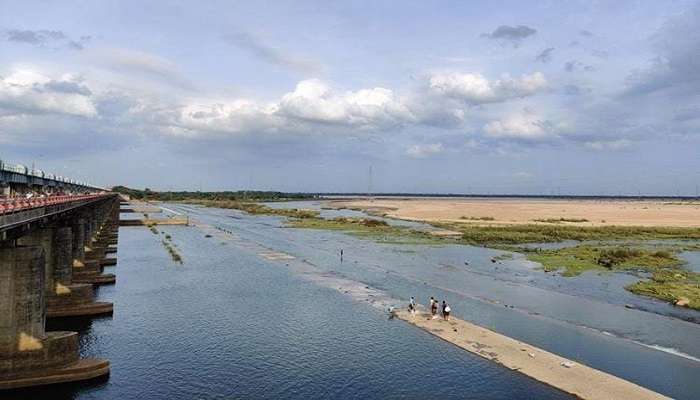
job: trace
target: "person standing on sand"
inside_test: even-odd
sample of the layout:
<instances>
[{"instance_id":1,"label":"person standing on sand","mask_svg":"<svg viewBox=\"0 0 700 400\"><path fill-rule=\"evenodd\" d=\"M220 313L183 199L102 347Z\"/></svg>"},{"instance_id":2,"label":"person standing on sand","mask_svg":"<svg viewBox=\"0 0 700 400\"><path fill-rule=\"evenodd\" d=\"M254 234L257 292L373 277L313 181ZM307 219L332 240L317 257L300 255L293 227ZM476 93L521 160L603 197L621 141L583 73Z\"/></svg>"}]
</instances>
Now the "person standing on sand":
<instances>
[{"instance_id":1,"label":"person standing on sand","mask_svg":"<svg viewBox=\"0 0 700 400\"><path fill-rule=\"evenodd\" d=\"M437 317L438 301L432 298L431 296L431 311L432 319L436 319Z\"/></svg>"},{"instance_id":2,"label":"person standing on sand","mask_svg":"<svg viewBox=\"0 0 700 400\"><path fill-rule=\"evenodd\" d=\"M409 307L408 307L411 314L415 314L416 309L416 305L415 300L413 296L411 296L409 303Z\"/></svg>"},{"instance_id":3,"label":"person standing on sand","mask_svg":"<svg viewBox=\"0 0 700 400\"><path fill-rule=\"evenodd\" d=\"M449 320L451 309L447 303L443 299L443 317L445 321L449 321Z\"/></svg>"}]
</instances>

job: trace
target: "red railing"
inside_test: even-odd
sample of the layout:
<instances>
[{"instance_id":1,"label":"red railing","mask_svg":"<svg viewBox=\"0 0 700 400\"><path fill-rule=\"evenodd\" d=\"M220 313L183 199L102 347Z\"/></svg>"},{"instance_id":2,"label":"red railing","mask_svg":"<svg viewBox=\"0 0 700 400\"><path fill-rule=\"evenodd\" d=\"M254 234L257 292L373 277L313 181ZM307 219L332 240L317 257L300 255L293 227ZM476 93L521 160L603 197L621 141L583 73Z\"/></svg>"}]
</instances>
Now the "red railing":
<instances>
[{"instance_id":1,"label":"red railing","mask_svg":"<svg viewBox=\"0 0 700 400\"><path fill-rule=\"evenodd\" d=\"M107 194L90 194L86 195L65 195L44 197L26 198L16 198L0 199L0 215L42 207L58 204L94 199L105 196Z\"/></svg>"}]
</instances>

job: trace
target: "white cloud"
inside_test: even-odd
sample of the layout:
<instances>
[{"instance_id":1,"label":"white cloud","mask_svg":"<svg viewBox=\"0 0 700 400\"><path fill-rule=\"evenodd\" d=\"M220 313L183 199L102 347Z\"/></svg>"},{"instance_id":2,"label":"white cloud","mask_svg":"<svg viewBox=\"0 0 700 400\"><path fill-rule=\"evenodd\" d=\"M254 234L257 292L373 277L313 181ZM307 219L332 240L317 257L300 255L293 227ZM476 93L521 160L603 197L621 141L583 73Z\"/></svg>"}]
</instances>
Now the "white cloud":
<instances>
[{"instance_id":1,"label":"white cloud","mask_svg":"<svg viewBox=\"0 0 700 400\"><path fill-rule=\"evenodd\" d=\"M479 73L457 73L435 74L430 77L429 86L431 90L445 96L473 104L496 103L512 99L530 96L545 89L548 81L540 71L529 75L523 75L519 78L512 78L506 75L500 79L490 81Z\"/></svg>"},{"instance_id":2,"label":"white cloud","mask_svg":"<svg viewBox=\"0 0 700 400\"><path fill-rule=\"evenodd\" d=\"M279 100L267 103L241 98L215 100L206 98L187 100L180 106L163 106L145 105L133 114L143 118L147 118L160 128L163 133L188 136L204 135L208 133L221 134L259 134L275 132L297 133L332 132L338 129L366 130L371 131L399 127L416 120L402 100L395 96L391 90L381 88L363 89L341 93L336 93L326 84L316 79L299 82L293 91L283 95Z\"/></svg>"},{"instance_id":3,"label":"white cloud","mask_svg":"<svg viewBox=\"0 0 700 400\"><path fill-rule=\"evenodd\" d=\"M20 115L53 113L89 117L93 117L97 115L95 107L90 97L90 91L75 78L69 75L56 79L28 69L19 69L4 78L0 77L0 115Z\"/></svg>"},{"instance_id":4,"label":"white cloud","mask_svg":"<svg viewBox=\"0 0 700 400\"><path fill-rule=\"evenodd\" d=\"M198 135L204 132L234 133L267 132L274 131L283 125L282 119L274 115L276 106L260 104L248 100L241 99L228 102L208 105L193 104L185 106L180 110L174 120L166 119L164 123L185 129L187 131L174 130L173 133L180 133Z\"/></svg>"},{"instance_id":5,"label":"white cloud","mask_svg":"<svg viewBox=\"0 0 700 400\"><path fill-rule=\"evenodd\" d=\"M442 153L444 150L442 143L435 143L431 144L416 144L411 146L406 150L406 154L410 157L417 158L425 158L437 154Z\"/></svg>"},{"instance_id":6,"label":"white cloud","mask_svg":"<svg viewBox=\"0 0 700 400\"><path fill-rule=\"evenodd\" d=\"M313 79L299 82L294 91L283 95L277 106L277 114L284 117L312 123L344 125L370 129L381 129L393 126L401 125L414 119L413 115L402 101L391 90L383 88L362 89L354 92L348 92L341 94L334 93L329 86L319 80Z\"/></svg>"},{"instance_id":7,"label":"white cloud","mask_svg":"<svg viewBox=\"0 0 700 400\"><path fill-rule=\"evenodd\" d=\"M501 119L489 122L483 128L484 132L489 136L495 138L505 138L529 140L537 140L549 137L556 137L559 131L563 130L563 124L555 124L528 110L508 115Z\"/></svg>"}]
</instances>

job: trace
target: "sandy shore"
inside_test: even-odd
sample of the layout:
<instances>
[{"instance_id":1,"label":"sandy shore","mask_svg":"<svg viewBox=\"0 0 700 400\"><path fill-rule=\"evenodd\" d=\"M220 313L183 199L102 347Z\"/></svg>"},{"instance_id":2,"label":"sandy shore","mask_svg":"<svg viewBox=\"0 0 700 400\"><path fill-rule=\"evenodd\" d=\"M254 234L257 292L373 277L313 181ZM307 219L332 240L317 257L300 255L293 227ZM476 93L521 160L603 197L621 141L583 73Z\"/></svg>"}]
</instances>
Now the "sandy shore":
<instances>
[{"instance_id":1,"label":"sandy shore","mask_svg":"<svg viewBox=\"0 0 700 400\"><path fill-rule=\"evenodd\" d=\"M414 315L405 310L395 311L395 316L463 349L495 362L585 400L633 399L637 400L654 399L669 399L667 397L617 377L564 358L465 321L453 318L448 322L441 319L431 319L429 314L420 311Z\"/></svg>"},{"instance_id":2,"label":"sandy shore","mask_svg":"<svg viewBox=\"0 0 700 400\"><path fill-rule=\"evenodd\" d=\"M685 202L618 200L564 200L507 198L502 199L484 198L465 199L445 198L379 198L374 200L364 199L342 200L327 202L332 207L361 208L361 209L385 214L390 217L410 220L439 222L460 222L480 224L507 224L548 223L535 220L559 219L586 220L579 222L558 222L563 225L594 226L607 226L611 225L634 226L700 227L700 202Z\"/></svg>"}]
</instances>

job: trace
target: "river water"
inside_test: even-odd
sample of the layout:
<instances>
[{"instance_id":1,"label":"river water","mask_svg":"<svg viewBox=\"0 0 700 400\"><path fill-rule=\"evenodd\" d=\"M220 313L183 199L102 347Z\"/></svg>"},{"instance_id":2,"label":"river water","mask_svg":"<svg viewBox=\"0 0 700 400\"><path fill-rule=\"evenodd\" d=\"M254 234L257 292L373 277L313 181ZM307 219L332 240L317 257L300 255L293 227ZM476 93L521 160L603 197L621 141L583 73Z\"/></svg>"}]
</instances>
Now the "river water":
<instances>
[{"instance_id":1,"label":"river water","mask_svg":"<svg viewBox=\"0 0 700 400\"><path fill-rule=\"evenodd\" d=\"M14 393L15 399L36 397L94 399L133 398L204 399L264 398L448 398L523 399L571 398L563 393L459 349L405 323L387 319L386 306L404 303L413 294L424 304L430 295L450 302L454 315L680 399L697 399L700 392L700 326L669 314L662 303L619 292L629 278L614 276L605 286L599 276L583 276L579 284L553 274L545 274L520 257L492 264L491 258L503 252L475 247L382 244L337 232L284 228L283 217L251 216L237 211L170 204L166 209L189 215L195 227L160 226L158 236L141 227L121 228L116 286L99 288L99 298L115 302L114 317L91 320L71 319L53 323L51 328L80 331L83 356L108 358L113 364L110 379ZM164 234L170 235L185 263L174 263L161 243ZM316 202L276 206L321 207ZM334 216L337 211L323 210L325 216ZM339 249L345 250L342 263L339 257Z\"/></svg>"}]
</instances>

